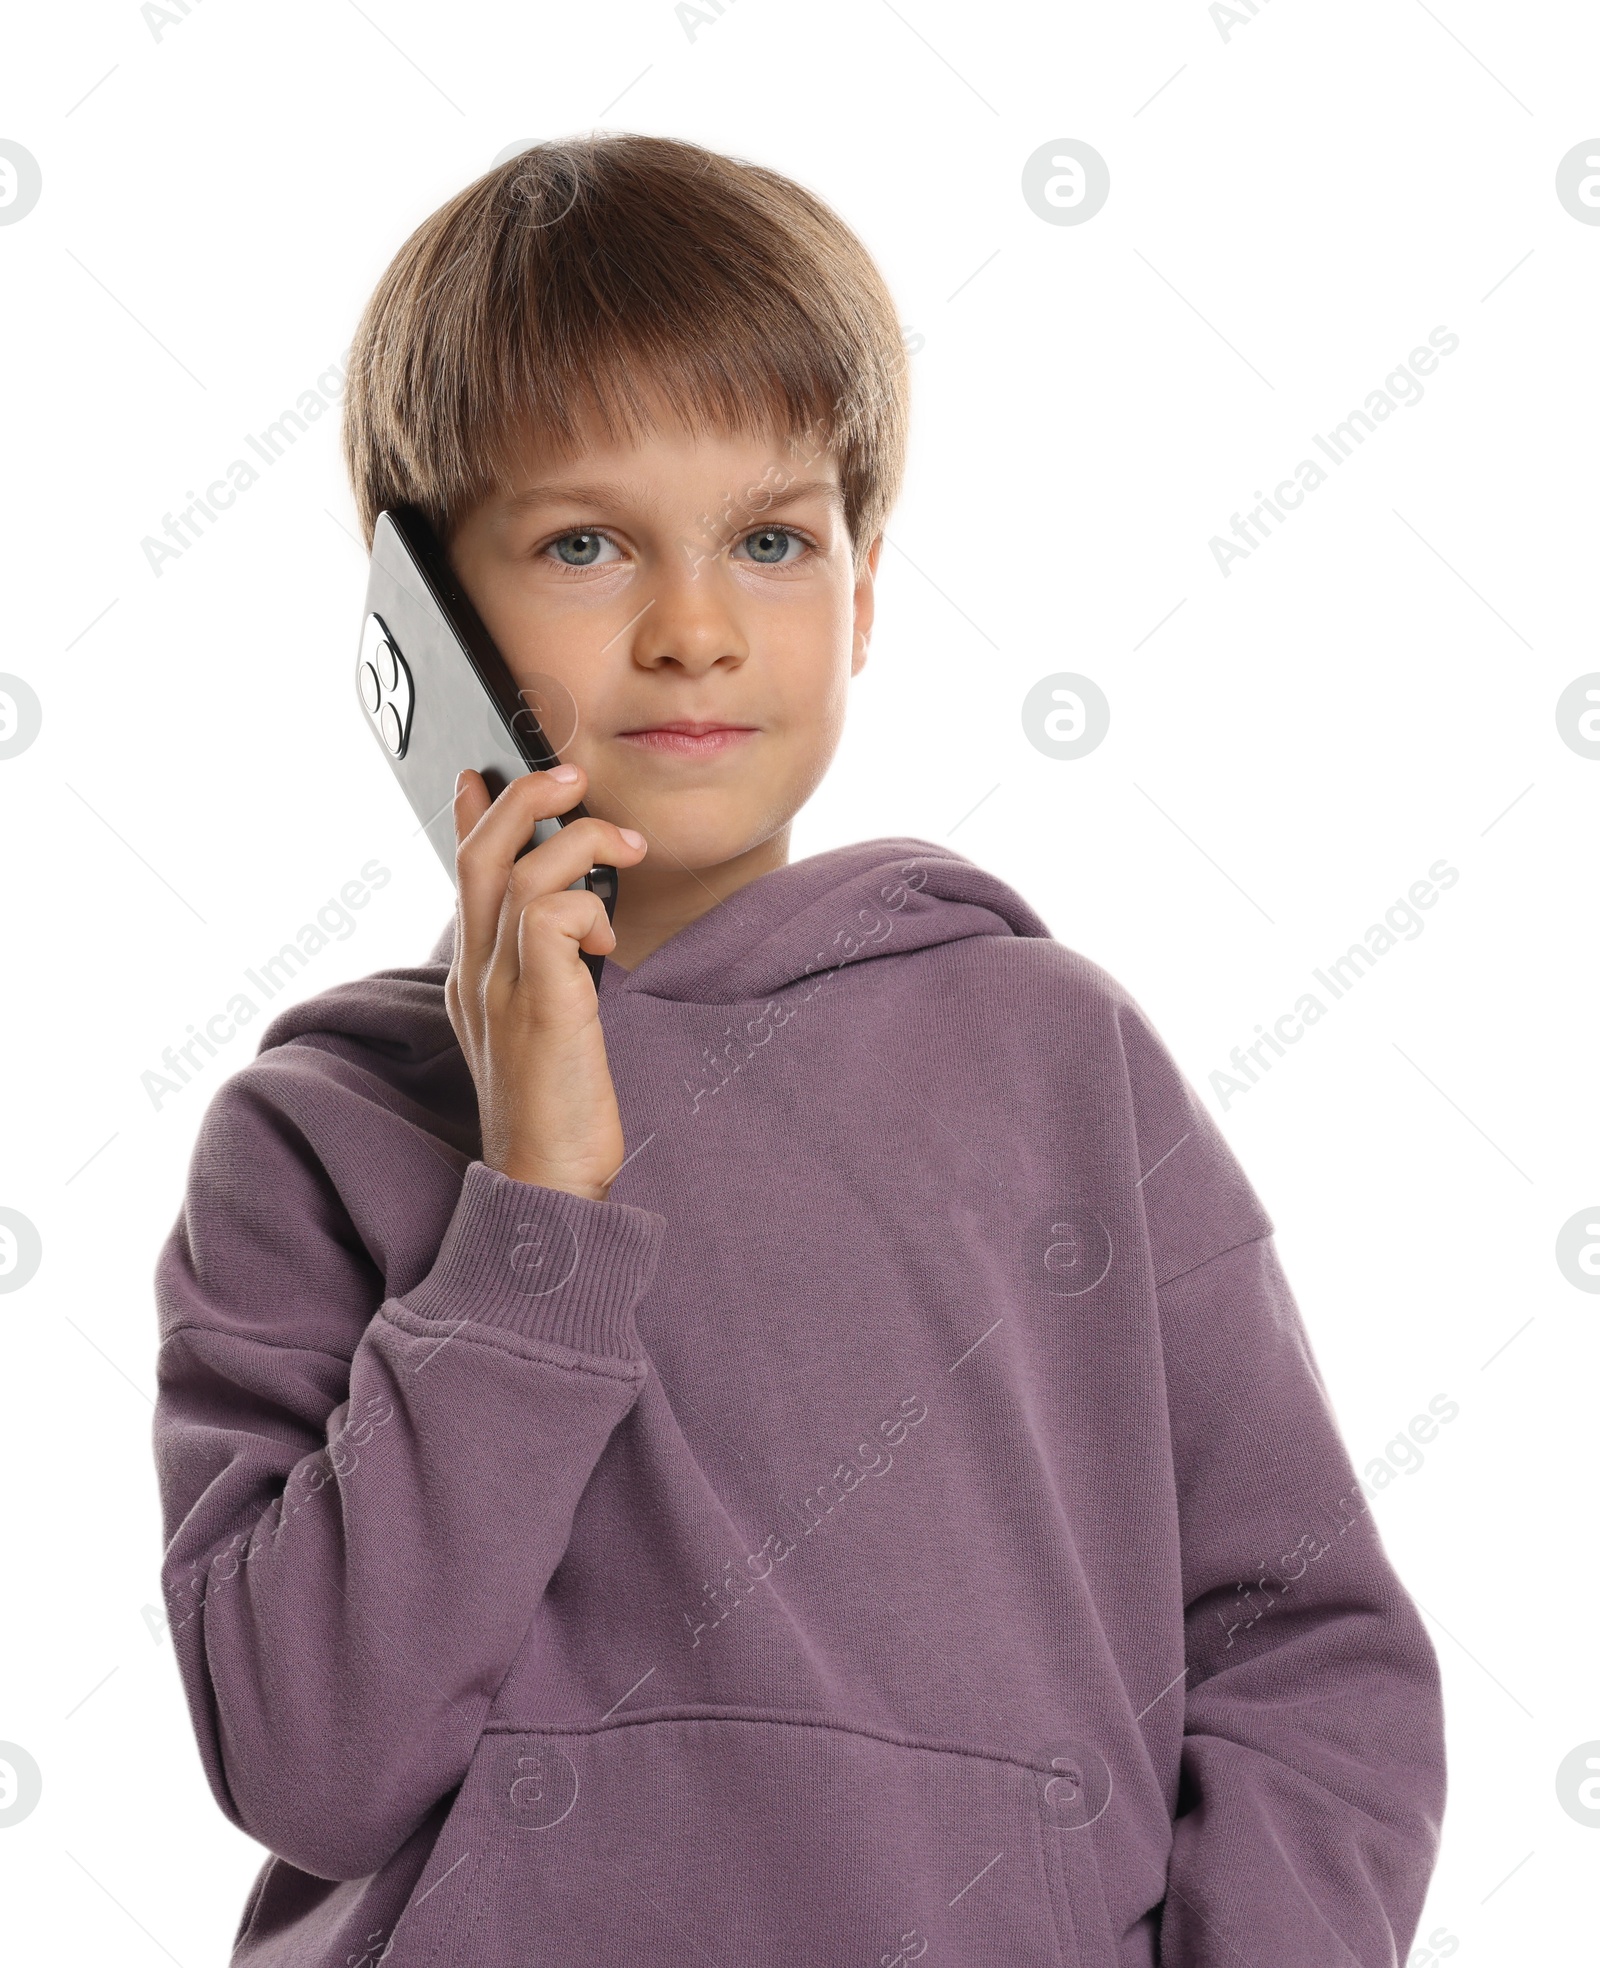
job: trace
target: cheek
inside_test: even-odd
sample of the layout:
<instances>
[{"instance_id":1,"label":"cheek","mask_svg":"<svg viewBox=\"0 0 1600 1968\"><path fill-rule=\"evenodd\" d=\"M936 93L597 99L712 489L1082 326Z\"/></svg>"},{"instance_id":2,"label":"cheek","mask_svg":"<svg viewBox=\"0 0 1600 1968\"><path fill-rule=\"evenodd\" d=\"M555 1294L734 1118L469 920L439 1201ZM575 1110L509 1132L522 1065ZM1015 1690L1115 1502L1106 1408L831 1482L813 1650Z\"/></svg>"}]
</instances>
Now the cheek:
<instances>
[{"instance_id":1,"label":"cheek","mask_svg":"<svg viewBox=\"0 0 1600 1968\"><path fill-rule=\"evenodd\" d=\"M785 803L807 800L826 775L843 739L848 705L848 670L840 669L816 678L816 687L795 710L781 741L781 769L774 775L775 787L781 785Z\"/></svg>"},{"instance_id":2,"label":"cheek","mask_svg":"<svg viewBox=\"0 0 1600 1968\"><path fill-rule=\"evenodd\" d=\"M506 592L490 592L480 610L489 634L506 659L525 705L537 720L554 749L561 753L604 719L605 660L595 658L596 640L591 623L569 619L518 596L508 588Z\"/></svg>"},{"instance_id":3,"label":"cheek","mask_svg":"<svg viewBox=\"0 0 1600 1968\"><path fill-rule=\"evenodd\" d=\"M536 657L514 643L510 646L496 638L509 663L526 716L535 721L552 748L564 757L581 744L586 732L597 727L603 710L592 680L584 672L584 665L547 641L540 640Z\"/></svg>"},{"instance_id":4,"label":"cheek","mask_svg":"<svg viewBox=\"0 0 1600 1968\"><path fill-rule=\"evenodd\" d=\"M842 729L848 707L851 678L848 640L819 635L818 640L773 666L773 694L786 733L810 751L836 742Z\"/></svg>"},{"instance_id":5,"label":"cheek","mask_svg":"<svg viewBox=\"0 0 1600 1968\"><path fill-rule=\"evenodd\" d=\"M774 674L813 704L832 700L848 689L855 646L854 589L841 578L818 587L781 627L775 623L772 644Z\"/></svg>"}]
</instances>

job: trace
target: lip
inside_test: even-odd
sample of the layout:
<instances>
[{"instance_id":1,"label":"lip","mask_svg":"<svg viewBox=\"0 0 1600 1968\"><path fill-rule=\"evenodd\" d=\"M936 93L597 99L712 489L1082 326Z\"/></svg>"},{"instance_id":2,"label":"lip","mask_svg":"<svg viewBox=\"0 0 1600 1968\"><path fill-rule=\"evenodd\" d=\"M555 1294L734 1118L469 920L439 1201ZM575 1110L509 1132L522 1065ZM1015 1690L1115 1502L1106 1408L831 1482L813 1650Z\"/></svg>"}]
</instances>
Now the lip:
<instances>
[{"instance_id":1,"label":"lip","mask_svg":"<svg viewBox=\"0 0 1600 1968\"><path fill-rule=\"evenodd\" d=\"M708 721L677 720L654 726L621 732L617 735L626 742L660 752L690 757L709 757L733 748L739 741L753 735L756 728Z\"/></svg>"}]
</instances>

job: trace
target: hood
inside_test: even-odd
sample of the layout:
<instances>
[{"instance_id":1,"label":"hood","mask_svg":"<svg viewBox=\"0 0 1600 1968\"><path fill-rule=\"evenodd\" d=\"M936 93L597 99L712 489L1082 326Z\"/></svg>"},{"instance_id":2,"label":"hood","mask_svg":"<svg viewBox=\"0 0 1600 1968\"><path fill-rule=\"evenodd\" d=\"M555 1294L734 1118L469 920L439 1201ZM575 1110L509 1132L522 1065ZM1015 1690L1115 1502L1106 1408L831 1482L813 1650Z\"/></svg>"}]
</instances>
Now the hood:
<instances>
[{"instance_id":1,"label":"hood","mask_svg":"<svg viewBox=\"0 0 1600 1968\"><path fill-rule=\"evenodd\" d=\"M1008 884L948 847L912 837L888 837L841 846L780 867L749 882L679 931L628 972L608 961L602 971L602 1006L634 992L665 1000L712 1004L758 1001L811 974L973 937L1051 936L1047 924ZM382 971L332 987L279 1013L262 1032L259 1052L311 1033L344 1035L396 1060L420 1062L456 1044L444 1001L444 983L453 954L455 921L450 917L423 965Z\"/></svg>"}]
</instances>

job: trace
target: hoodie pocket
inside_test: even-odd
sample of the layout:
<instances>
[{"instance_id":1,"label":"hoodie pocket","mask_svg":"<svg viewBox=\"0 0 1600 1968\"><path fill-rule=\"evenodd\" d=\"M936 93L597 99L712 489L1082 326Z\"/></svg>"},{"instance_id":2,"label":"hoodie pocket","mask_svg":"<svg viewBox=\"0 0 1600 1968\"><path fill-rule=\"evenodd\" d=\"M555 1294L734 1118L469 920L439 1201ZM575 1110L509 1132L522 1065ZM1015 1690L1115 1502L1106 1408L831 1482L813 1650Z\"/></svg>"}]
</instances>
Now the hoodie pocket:
<instances>
[{"instance_id":1,"label":"hoodie pocket","mask_svg":"<svg viewBox=\"0 0 1600 1968\"><path fill-rule=\"evenodd\" d=\"M762 1968L906 1968L919 1959L971 1968L1112 1968L1108 1927L1083 1830L1064 1829L1050 1791L1052 1768L912 1744L837 1726L724 1712L635 1719L590 1730L487 1730L397 1929L385 1968L522 1968L529 1960L760 1963Z\"/></svg>"},{"instance_id":2,"label":"hoodie pocket","mask_svg":"<svg viewBox=\"0 0 1600 1968\"><path fill-rule=\"evenodd\" d=\"M1066 1958L1079 1960L1088 1968L1115 1968L1119 1953L1103 1887L1098 1855L1113 1784L1106 1764L1088 1745L1062 1740L1045 1751L1050 1767L1039 1783L1041 1844L1062 1931L1071 1937Z\"/></svg>"}]
</instances>

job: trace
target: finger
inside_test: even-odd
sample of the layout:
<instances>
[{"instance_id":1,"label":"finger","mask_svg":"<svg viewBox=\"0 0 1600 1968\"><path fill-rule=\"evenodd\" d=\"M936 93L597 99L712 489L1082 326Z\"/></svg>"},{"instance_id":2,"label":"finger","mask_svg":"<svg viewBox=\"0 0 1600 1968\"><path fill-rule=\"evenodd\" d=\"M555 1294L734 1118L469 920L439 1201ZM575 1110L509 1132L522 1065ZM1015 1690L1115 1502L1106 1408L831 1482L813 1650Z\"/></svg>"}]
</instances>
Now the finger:
<instances>
[{"instance_id":1,"label":"finger","mask_svg":"<svg viewBox=\"0 0 1600 1968\"><path fill-rule=\"evenodd\" d=\"M624 830L594 815L573 822L517 860L504 891L495 948L485 969L485 998L498 1003L516 987L521 971L519 924L529 906L565 894L584 895L587 891L574 887L598 863L627 868L642 859L648 848L642 834L629 841ZM609 934L604 942L585 941L583 946L602 955L615 947L615 938ZM606 918L603 903L595 896L602 918Z\"/></svg>"},{"instance_id":2,"label":"finger","mask_svg":"<svg viewBox=\"0 0 1600 1968\"><path fill-rule=\"evenodd\" d=\"M572 771L576 776L564 781L553 777L554 768L529 771L510 779L480 818L474 830L479 833L481 847L514 852L531 833L534 821L560 814L579 802L588 780L581 767L569 762L560 769Z\"/></svg>"},{"instance_id":3,"label":"finger","mask_svg":"<svg viewBox=\"0 0 1600 1968\"><path fill-rule=\"evenodd\" d=\"M458 774L453 801L453 816L457 843L473 828L492 803L483 774L467 767Z\"/></svg>"},{"instance_id":4,"label":"finger","mask_svg":"<svg viewBox=\"0 0 1600 1968\"><path fill-rule=\"evenodd\" d=\"M535 1019L558 1008L562 989L568 988L580 968L580 952L586 948L602 955L616 944L602 899L589 890L562 890L530 899L515 919L516 978L510 984L510 999L521 1016Z\"/></svg>"},{"instance_id":5,"label":"finger","mask_svg":"<svg viewBox=\"0 0 1600 1968\"><path fill-rule=\"evenodd\" d=\"M460 950L475 972L488 964L495 950L502 923L502 904L517 851L532 833L537 821L564 812L578 800L584 777L568 782L554 781L546 771L520 775L491 800L481 773L467 769L458 796L461 812L457 830L456 873Z\"/></svg>"},{"instance_id":6,"label":"finger","mask_svg":"<svg viewBox=\"0 0 1600 1968\"><path fill-rule=\"evenodd\" d=\"M648 850L642 834L628 840L629 831L592 814L562 825L559 831L515 860L510 874L510 889L523 901L571 887L598 864L628 867L636 864Z\"/></svg>"},{"instance_id":7,"label":"finger","mask_svg":"<svg viewBox=\"0 0 1600 1968\"><path fill-rule=\"evenodd\" d=\"M461 850L462 844L488 810L492 802L482 775L468 767L458 775L453 804L453 815L457 853L455 960L451 975L459 975L472 960L475 975L488 953L484 948L469 952L469 927L463 893Z\"/></svg>"}]
</instances>

